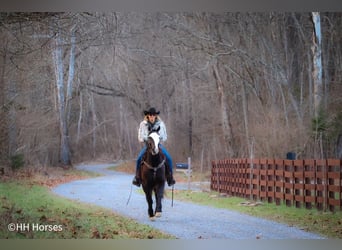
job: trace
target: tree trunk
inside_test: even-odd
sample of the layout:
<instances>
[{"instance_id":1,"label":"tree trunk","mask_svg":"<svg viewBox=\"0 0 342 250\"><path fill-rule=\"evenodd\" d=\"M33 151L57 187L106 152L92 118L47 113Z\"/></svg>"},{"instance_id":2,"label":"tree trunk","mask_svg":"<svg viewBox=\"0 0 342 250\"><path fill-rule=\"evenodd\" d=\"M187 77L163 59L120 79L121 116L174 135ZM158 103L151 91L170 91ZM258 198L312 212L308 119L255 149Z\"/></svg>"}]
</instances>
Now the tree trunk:
<instances>
[{"instance_id":1,"label":"tree trunk","mask_svg":"<svg viewBox=\"0 0 342 250\"><path fill-rule=\"evenodd\" d=\"M84 92L80 91L79 100L79 116L77 126L77 131L76 144L78 145L80 139L81 125L83 114L83 93Z\"/></svg>"},{"instance_id":2,"label":"tree trunk","mask_svg":"<svg viewBox=\"0 0 342 250\"><path fill-rule=\"evenodd\" d=\"M189 145L188 154L190 156L192 156L193 152L193 114L192 109L193 111L192 102L192 85L191 80L189 74L189 63L187 60L186 65L186 73L185 71L186 77L186 88L189 94L188 96L187 94L188 106L188 138L189 142L188 147Z\"/></svg>"},{"instance_id":3,"label":"tree trunk","mask_svg":"<svg viewBox=\"0 0 342 250\"><path fill-rule=\"evenodd\" d=\"M323 95L322 74L322 66L321 43L321 30L320 13L318 12L313 12L312 14L313 26L314 24L313 41L312 49L313 55L313 70L314 92L314 111L315 117L318 117L321 107L322 99Z\"/></svg>"},{"instance_id":4,"label":"tree trunk","mask_svg":"<svg viewBox=\"0 0 342 250\"><path fill-rule=\"evenodd\" d=\"M54 58L55 68L56 82L58 101L59 124L60 136L60 159L62 164L67 165L71 165L70 154L70 150L68 136L68 131L66 117L65 107L64 84L63 76L64 72L63 63L63 57L61 33L60 35L59 31L56 35L55 42Z\"/></svg>"},{"instance_id":5,"label":"tree trunk","mask_svg":"<svg viewBox=\"0 0 342 250\"><path fill-rule=\"evenodd\" d=\"M11 157L17 153L16 151L18 147L17 142L17 118L15 103L15 98L17 95L16 81L11 81L13 82L10 82L6 96L7 96L7 100L9 100L10 106L9 104L8 119L8 152Z\"/></svg>"},{"instance_id":6,"label":"tree trunk","mask_svg":"<svg viewBox=\"0 0 342 250\"><path fill-rule=\"evenodd\" d=\"M8 126L8 117L6 114L7 107L8 103L8 100L6 100L5 89L5 76L7 60L7 54L5 49L2 55L0 79L0 163L1 163L7 159L8 155L8 148L9 142L7 126ZM7 49L7 42L3 42L3 47Z\"/></svg>"},{"instance_id":7,"label":"tree trunk","mask_svg":"<svg viewBox=\"0 0 342 250\"><path fill-rule=\"evenodd\" d=\"M242 82L241 87L242 105L244 121L245 133L246 143L246 147L247 145L248 147L250 138L249 133L248 115L248 100L247 96L245 83L243 83Z\"/></svg>"},{"instance_id":8,"label":"tree trunk","mask_svg":"<svg viewBox=\"0 0 342 250\"><path fill-rule=\"evenodd\" d=\"M336 147L336 156L338 159L342 159L342 134L339 134L338 137Z\"/></svg>"},{"instance_id":9,"label":"tree trunk","mask_svg":"<svg viewBox=\"0 0 342 250\"><path fill-rule=\"evenodd\" d=\"M76 41L75 32L75 28L74 26L71 30L71 44L69 60L69 71L67 85L67 94L66 101L67 119L67 123L69 124L71 109L71 102L73 90L73 84L75 68L75 53Z\"/></svg>"},{"instance_id":10,"label":"tree trunk","mask_svg":"<svg viewBox=\"0 0 342 250\"><path fill-rule=\"evenodd\" d=\"M217 89L219 98L220 108L221 117L222 123L222 130L225 143L224 148L225 146L225 154L227 154L227 157L233 157L232 136L231 128L228 115L227 106L226 96L225 96L223 83L218 71L218 69L216 63L214 63L213 66L213 71L216 82Z\"/></svg>"},{"instance_id":11,"label":"tree trunk","mask_svg":"<svg viewBox=\"0 0 342 250\"><path fill-rule=\"evenodd\" d=\"M97 119L95 106L94 93L91 93L91 103L92 119L92 123L93 127L92 132L92 145L93 155L92 153L93 158L96 158L96 151L97 137L96 130L98 123Z\"/></svg>"}]
</instances>

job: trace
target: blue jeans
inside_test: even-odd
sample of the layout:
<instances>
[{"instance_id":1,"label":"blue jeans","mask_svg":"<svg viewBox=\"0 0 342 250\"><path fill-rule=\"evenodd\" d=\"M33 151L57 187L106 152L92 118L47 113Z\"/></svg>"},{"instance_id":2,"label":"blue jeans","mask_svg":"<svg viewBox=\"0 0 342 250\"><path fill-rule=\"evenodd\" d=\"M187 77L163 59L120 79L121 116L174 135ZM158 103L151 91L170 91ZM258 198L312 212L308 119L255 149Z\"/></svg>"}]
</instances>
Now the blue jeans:
<instances>
[{"instance_id":1,"label":"blue jeans","mask_svg":"<svg viewBox=\"0 0 342 250\"><path fill-rule=\"evenodd\" d=\"M160 147L162 152L165 156L171 173L173 173L173 164L172 159L169 153L164 146L160 144ZM142 158L146 151L146 146L144 146L140 152L137 159L136 164L136 170L140 170L141 162Z\"/></svg>"}]
</instances>

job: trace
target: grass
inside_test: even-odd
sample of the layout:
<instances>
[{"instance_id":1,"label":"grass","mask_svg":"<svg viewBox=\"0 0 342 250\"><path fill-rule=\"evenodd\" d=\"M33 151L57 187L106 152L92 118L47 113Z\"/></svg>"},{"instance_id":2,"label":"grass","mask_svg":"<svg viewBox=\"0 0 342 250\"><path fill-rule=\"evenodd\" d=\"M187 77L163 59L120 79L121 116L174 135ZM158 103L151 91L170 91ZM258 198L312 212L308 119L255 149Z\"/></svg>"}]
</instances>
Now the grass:
<instances>
[{"instance_id":1,"label":"grass","mask_svg":"<svg viewBox=\"0 0 342 250\"><path fill-rule=\"evenodd\" d=\"M323 212L315 209L309 210L302 208L288 207L285 205L280 205L278 206L272 203L258 203L252 202L246 206L242 203L246 203L246 199L235 197L229 197L223 196L216 192L181 191L175 190L174 199L191 202L198 204L233 210L242 213L279 222L294 226L304 230L316 233L329 238L340 239L342 238L342 213L341 211L333 213L331 212ZM171 197L171 194L166 193L167 196Z\"/></svg>"},{"instance_id":2,"label":"grass","mask_svg":"<svg viewBox=\"0 0 342 250\"><path fill-rule=\"evenodd\" d=\"M76 179L76 174L81 178L86 178L88 174L71 170L63 172L63 176L58 180L56 173L48 178L36 173L28 178L21 176L20 181L15 180L11 178L2 179L0 186L0 239L15 239L22 238L45 239L88 239L92 238L105 239L168 239L173 237L153 228L149 226L140 224L131 219L120 216L112 212L111 210L73 201L54 195L48 188L71 179ZM8 227L12 222L15 225L28 225L29 229L23 227L17 230L9 231ZM39 230L35 229L36 225L40 225ZM51 184L51 177L54 181Z\"/></svg>"}]
</instances>

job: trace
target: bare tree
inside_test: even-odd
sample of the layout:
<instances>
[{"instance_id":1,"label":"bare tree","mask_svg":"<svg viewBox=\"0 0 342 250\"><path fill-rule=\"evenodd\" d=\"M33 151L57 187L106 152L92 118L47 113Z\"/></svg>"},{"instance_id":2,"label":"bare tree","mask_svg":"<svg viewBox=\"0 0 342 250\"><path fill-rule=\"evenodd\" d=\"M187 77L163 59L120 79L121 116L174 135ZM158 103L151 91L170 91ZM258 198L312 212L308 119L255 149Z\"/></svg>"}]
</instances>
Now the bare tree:
<instances>
[{"instance_id":1,"label":"bare tree","mask_svg":"<svg viewBox=\"0 0 342 250\"><path fill-rule=\"evenodd\" d=\"M312 12L313 30L312 43L313 63L314 67L313 68L314 90L314 111L315 117L318 117L320 111L322 107L323 90L322 73L322 39L321 28L320 13L318 12Z\"/></svg>"},{"instance_id":2,"label":"bare tree","mask_svg":"<svg viewBox=\"0 0 342 250\"><path fill-rule=\"evenodd\" d=\"M60 157L62 164L69 165L71 164L70 153L69 138L67 122L66 106L65 101L64 73L63 56L63 44L61 34L61 30L57 30L55 40L55 48L53 52L53 55L55 67L56 85L57 91L58 103L59 123L61 143L60 148Z\"/></svg>"}]
</instances>

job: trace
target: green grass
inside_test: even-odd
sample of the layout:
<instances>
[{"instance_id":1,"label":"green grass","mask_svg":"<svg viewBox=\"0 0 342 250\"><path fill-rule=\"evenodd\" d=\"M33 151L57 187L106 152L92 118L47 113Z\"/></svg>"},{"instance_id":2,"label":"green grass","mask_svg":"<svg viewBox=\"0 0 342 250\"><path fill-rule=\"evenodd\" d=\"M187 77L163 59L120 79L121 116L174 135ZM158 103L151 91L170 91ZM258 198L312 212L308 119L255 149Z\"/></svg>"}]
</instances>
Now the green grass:
<instances>
[{"instance_id":1,"label":"green grass","mask_svg":"<svg viewBox=\"0 0 342 250\"><path fill-rule=\"evenodd\" d=\"M148 226L139 224L133 220L114 214L112 211L94 206L80 203L59 197L50 192L48 188L30 183L26 181L17 182L13 181L8 181L4 183L0 183L0 239L8 238L10 239L19 238L50 239L69 239L73 238L82 239L96 238L115 239L130 239L134 238L141 239L150 239L154 238L161 239L172 237ZM8 226L11 222L17 225L24 224L30 224L30 230L16 230L12 232L8 230ZM33 230L33 225L56 225L58 231L45 231Z\"/></svg>"},{"instance_id":2,"label":"green grass","mask_svg":"<svg viewBox=\"0 0 342 250\"><path fill-rule=\"evenodd\" d=\"M342 212L340 211L334 213L330 212L324 212L313 209L309 210L304 208L289 207L285 205L280 205L278 206L273 203L263 203L257 206L245 206L241 205L242 202L246 202L246 199L234 197L227 197L221 196L216 192L205 192L183 191L175 191L174 195L174 199L205 205L237 211L246 214L258 217L264 218L283 223L300 228L304 230L316 233L329 238L340 239L342 238ZM170 191L167 191L166 196L171 197Z\"/></svg>"}]
</instances>

